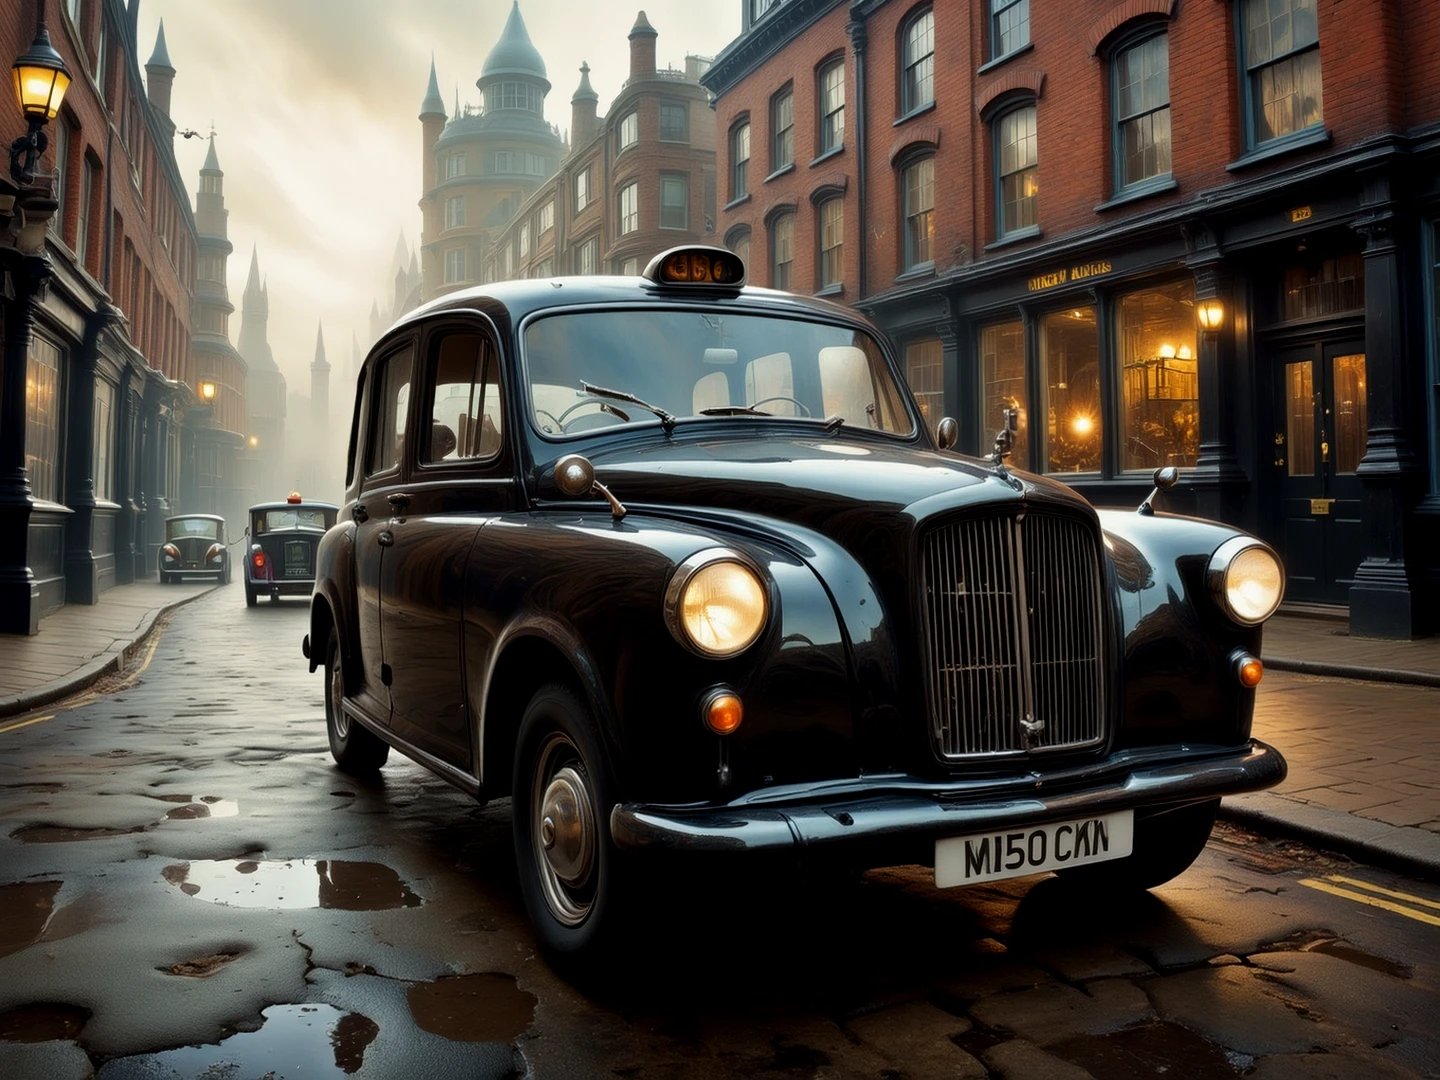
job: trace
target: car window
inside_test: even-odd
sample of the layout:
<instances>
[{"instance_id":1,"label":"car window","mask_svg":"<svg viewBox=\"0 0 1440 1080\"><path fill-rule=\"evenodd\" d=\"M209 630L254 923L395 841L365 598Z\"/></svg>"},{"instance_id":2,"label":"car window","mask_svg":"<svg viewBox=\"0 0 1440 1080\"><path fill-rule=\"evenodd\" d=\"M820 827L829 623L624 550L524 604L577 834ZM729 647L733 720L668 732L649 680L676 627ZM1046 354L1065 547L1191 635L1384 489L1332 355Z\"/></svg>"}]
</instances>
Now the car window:
<instances>
[{"instance_id":1,"label":"car window","mask_svg":"<svg viewBox=\"0 0 1440 1080\"><path fill-rule=\"evenodd\" d=\"M367 475L382 472L398 467L402 457L409 393L412 352L407 348L383 358L374 383L379 389L372 422L367 457Z\"/></svg>"},{"instance_id":2,"label":"car window","mask_svg":"<svg viewBox=\"0 0 1440 1080\"><path fill-rule=\"evenodd\" d=\"M324 529L326 525L326 515L321 509L296 508L267 511L264 516L265 520L264 525L266 530L288 529L300 527Z\"/></svg>"},{"instance_id":3,"label":"car window","mask_svg":"<svg viewBox=\"0 0 1440 1080\"><path fill-rule=\"evenodd\" d=\"M775 418L820 421L840 417L844 426L905 436L914 432L903 394L878 343L861 329L799 318L674 308L664 310L619 308L545 314L526 323L521 341L528 419L544 437L561 438L624 424L660 424L657 413L619 398L584 390L585 384L630 395L679 418L732 413L747 406Z\"/></svg>"},{"instance_id":4,"label":"car window","mask_svg":"<svg viewBox=\"0 0 1440 1080\"><path fill-rule=\"evenodd\" d=\"M212 539L218 538L218 522L202 519L186 519L171 523L171 536L194 536Z\"/></svg>"},{"instance_id":5,"label":"car window","mask_svg":"<svg viewBox=\"0 0 1440 1080\"><path fill-rule=\"evenodd\" d=\"M440 338L433 348L432 377L428 412L432 418L421 460L432 463L448 460L489 458L498 454L501 446L502 418L495 351L486 337L471 333L450 333Z\"/></svg>"}]
</instances>

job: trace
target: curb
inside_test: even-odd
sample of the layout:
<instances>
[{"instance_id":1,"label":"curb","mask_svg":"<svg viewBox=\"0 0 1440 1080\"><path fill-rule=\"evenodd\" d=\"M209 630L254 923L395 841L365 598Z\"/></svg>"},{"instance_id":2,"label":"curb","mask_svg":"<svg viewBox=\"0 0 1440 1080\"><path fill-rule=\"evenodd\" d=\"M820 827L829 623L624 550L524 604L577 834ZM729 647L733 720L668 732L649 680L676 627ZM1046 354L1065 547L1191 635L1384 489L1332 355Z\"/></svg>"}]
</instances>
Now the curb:
<instances>
[{"instance_id":1,"label":"curb","mask_svg":"<svg viewBox=\"0 0 1440 1080\"><path fill-rule=\"evenodd\" d=\"M1397 669L1374 668L1317 661L1301 660L1279 657L1267 657L1262 654L1264 666L1273 670L1344 679L1424 686L1440 689L1440 673Z\"/></svg>"},{"instance_id":2,"label":"curb","mask_svg":"<svg viewBox=\"0 0 1440 1080\"><path fill-rule=\"evenodd\" d=\"M1219 816L1265 834L1291 837L1324 849L1352 856L1369 864L1383 866L1415 877L1433 880L1440 879L1440 836L1421 828L1396 826L1336 810L1300 802L1269 792L1260 792L1223 799Z\"/></svg>"},{"instance_id":3,"label":"curb","mask_svg":"<svg viewBox=\"0 0 1440 1080\"><path fill-rule=\"evenodd\" d=\"M206 596L221 587L219 584L146 612L131 639L115 646L90 660L67 675L40 686L0 700L0 718L8 718L46 705L84 690L105 675L122 670L134 652L153 632L161 616Z\"/></svg>"}]
</instances>

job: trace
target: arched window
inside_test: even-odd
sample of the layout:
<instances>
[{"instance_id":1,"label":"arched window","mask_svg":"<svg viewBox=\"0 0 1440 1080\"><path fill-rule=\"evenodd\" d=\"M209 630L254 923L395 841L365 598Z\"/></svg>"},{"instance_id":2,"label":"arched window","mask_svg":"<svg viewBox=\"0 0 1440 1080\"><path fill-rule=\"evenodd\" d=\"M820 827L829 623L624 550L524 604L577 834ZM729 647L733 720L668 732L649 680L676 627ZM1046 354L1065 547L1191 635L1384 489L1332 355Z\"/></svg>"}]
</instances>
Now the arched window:
<instances>
[{"instance_id":1,"label":"arched window","mask_svg":"<svg viewBox=\"0 0 1440 1080\"><path fill-rule=\"evenodd\" d=\"M997 209L997 236L1003 238L1038 229L1038 146L1036 128L1036 105L1032 102L1025 102L1000 114L993 120L995 177Z\"/></svg>"},{"instance_id":2,"label":"arched window","mask_svg":"<svg viewBox=\"0 0 1440 1080\"><path fill-rule=\"evenodd\" d=\"M913 14L903 26L901 32L901 115L906 115L934 103L934 8L926 7Z\"/></svg>"},{"instance_id":3,"label":"arched window","mask_svg":"<svg viewBox=\"0 0 1440 1080\"><path fill-rule=\"evenodd\" d=\"M1113 137L1115 160L1115 187L1118 192L1171 175L1171 133L1168 76L1168 34L1161 25L1159 31L1153 26L1124 40L1111 56Z\"/></svg>"},{"instance_id":4,"label":"arched window","mask_svg":"<svg viewBox=\"0 0 1440 1080\"><path fill-rule=\"evenodd\" d=\"M791 273L793 265L794 249L795 212L791 210L775 215L770 222L771 286L776 289L787 290L791 288Z\"/></svg>"},{"instance_id":5,"label":"arched window","mask_svg":"<svg viewBox=\"0 0 1440 1080\"><path fill-rule=\"evenodd\" d=\"M725 241L726 246L739 257L746 266L748 272L751 250L751 229L747 226L743 226L731 230L726 236Z\"/></svg>"},{"instance_id":6,"label":"arched window","mask_svg":"<svg viewBox=\"0 0 1440 1080\"><path fill-rule=\"evenodd\" d=\"M732 126L729 140L731 164L731 202L743 198L749 194L748 181L748 168L750 156L750 124L747 118Z\"/></svg>"}]
</instances>

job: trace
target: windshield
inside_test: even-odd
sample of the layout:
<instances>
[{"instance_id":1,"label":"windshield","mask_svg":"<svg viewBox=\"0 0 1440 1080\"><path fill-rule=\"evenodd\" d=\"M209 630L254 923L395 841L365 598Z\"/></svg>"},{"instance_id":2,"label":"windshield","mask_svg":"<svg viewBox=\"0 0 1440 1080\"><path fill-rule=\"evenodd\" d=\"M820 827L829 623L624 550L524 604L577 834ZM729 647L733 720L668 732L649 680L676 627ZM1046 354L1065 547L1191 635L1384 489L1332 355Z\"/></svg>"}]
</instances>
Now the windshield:
<instances>
[{"instance_id":1,"label":"windshield","mask_svg":"<svg viewBox=\"0 0 1440 1080\"><path fill-rule=\"evenodd\" d=\"M175 538L187 536L214 539L218 538L218 532L219 522L210 519L194 518L187 518L169 522L169 538Z\"/></svg>"},{"instance_id":2,"label":"windshield","mask_svg":"<svg viewBox=\"0 0 1440 1080\"><path fill-rule=\"evenodd\" d=\"M751 414L805 419L905 436L914 428L877 342L864 332L834 325L761 315L669 310L613 310L560 314L537 319L524 330L524 349L532 423L547 437L564 437L628 423L668 423L694 417Z\"/></svg>"},{"instance_id":3,"label":"windshield","mask_svg":"<svg viewBox=\"0 0 1440 1080\"><path fill-rule=\"evenodd\" d=\"M265 532L283 529L303 528L326 529L333 523L333 517L331 513L319 508L294 507L294 508L268 510L256 514L255 531L257 535Z\"/></svg>"}]
</instances>

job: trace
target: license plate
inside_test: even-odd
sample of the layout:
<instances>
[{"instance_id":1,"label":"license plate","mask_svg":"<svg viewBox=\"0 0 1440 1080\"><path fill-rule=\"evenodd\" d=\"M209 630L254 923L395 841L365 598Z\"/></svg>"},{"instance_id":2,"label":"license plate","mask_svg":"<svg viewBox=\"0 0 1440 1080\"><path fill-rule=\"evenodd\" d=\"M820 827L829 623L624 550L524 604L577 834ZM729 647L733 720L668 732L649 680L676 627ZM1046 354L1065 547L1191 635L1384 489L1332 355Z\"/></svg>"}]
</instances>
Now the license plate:
<instances>
[{"instance_id":1,"label":"license plate","mask_svg":"<svg viewBox=\"0 0 1440 1080\"><path fill-rule=\"evenodd\" d=\"M935 848L935 884L940 888L962 886L1096 863L1130 856L1133 846L1133 811L1127 810L1061 822L937 840Z\"/></svg>"},{"instance_id":2,"label":"license plate","mask_svg":"<svg viewBox=\"0 0 1440 1080\"><path fill-rule=\"evenodd\" d=\"M291 542L285 546L285 577L310 577L310 546L302 542Z\"/></svg>"}]
</instances>

